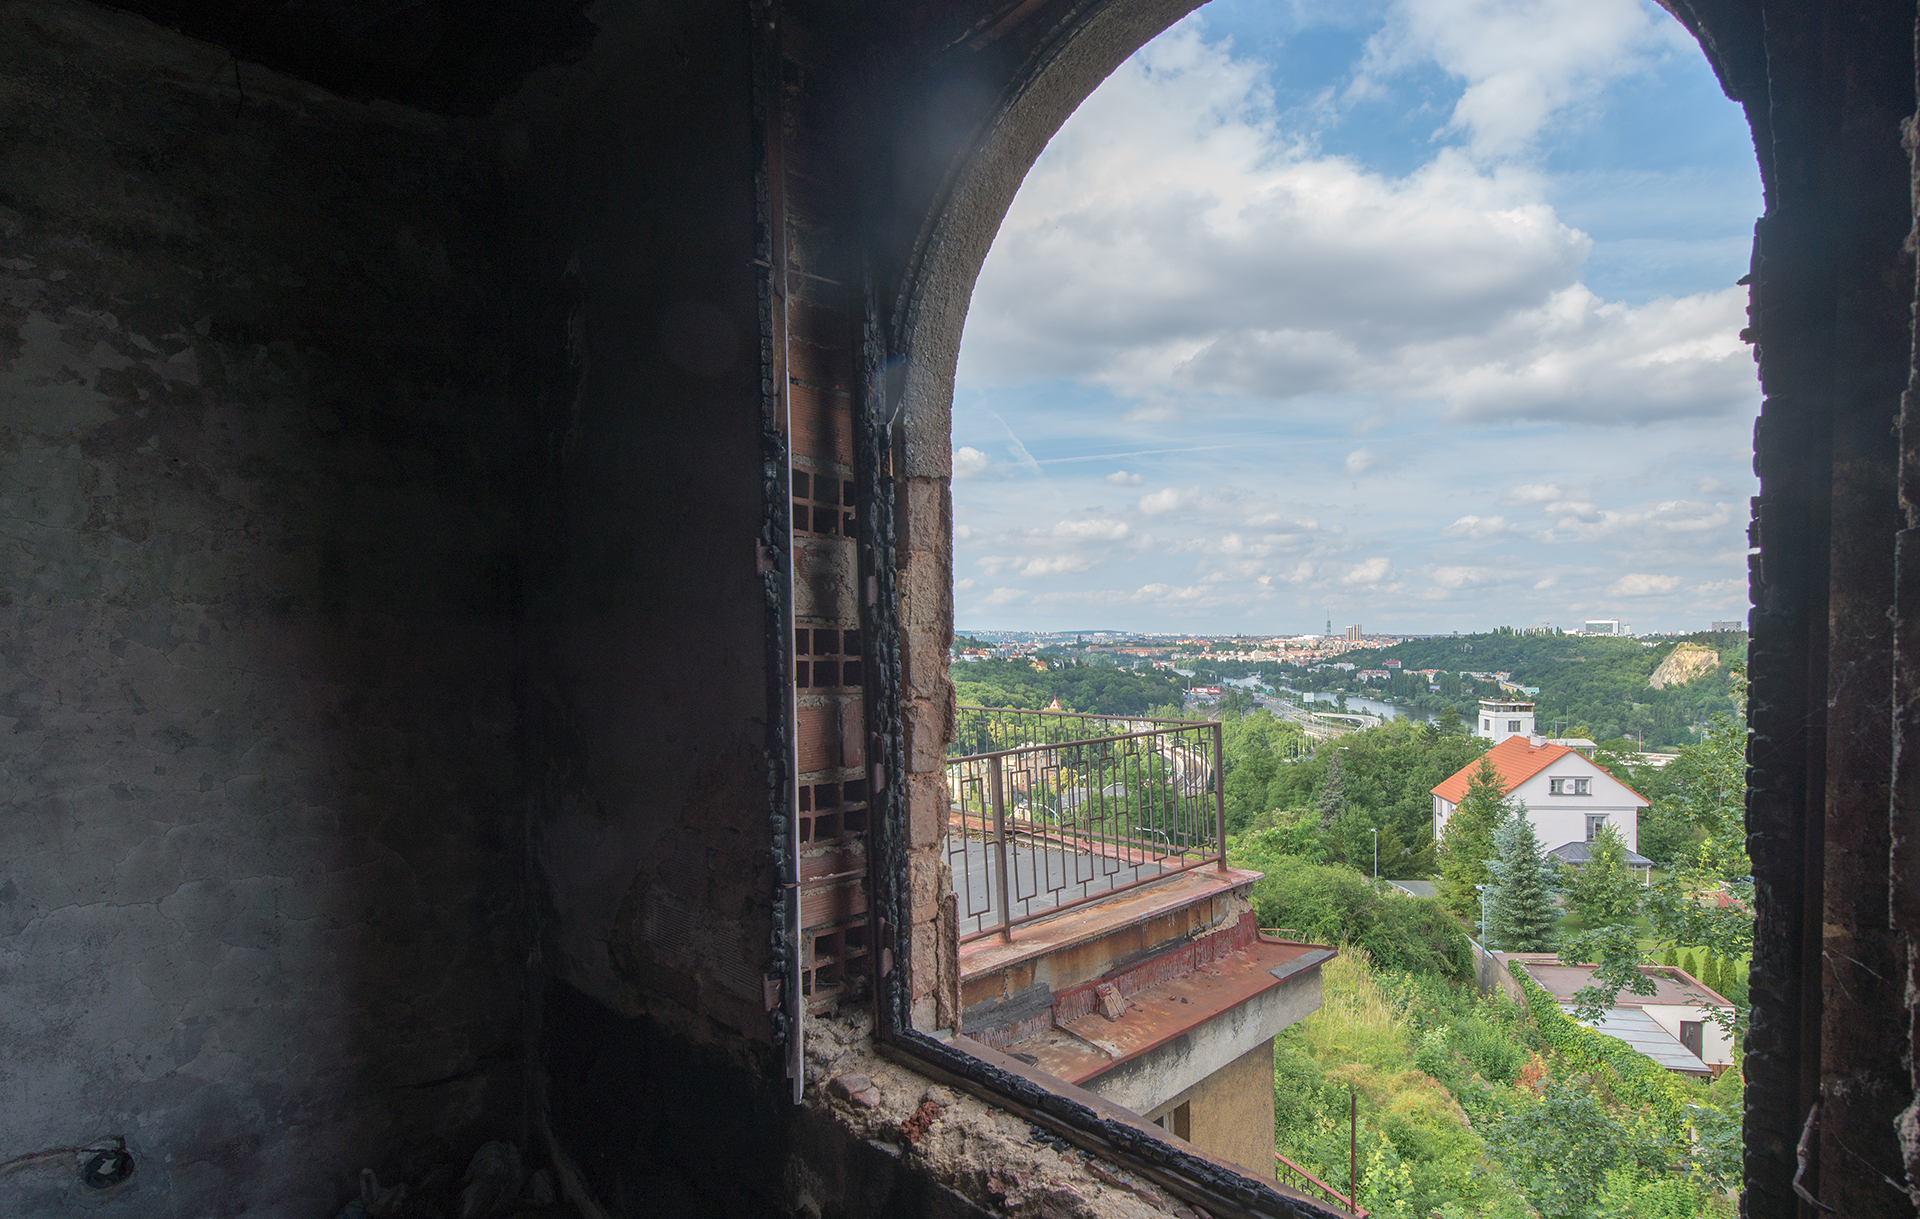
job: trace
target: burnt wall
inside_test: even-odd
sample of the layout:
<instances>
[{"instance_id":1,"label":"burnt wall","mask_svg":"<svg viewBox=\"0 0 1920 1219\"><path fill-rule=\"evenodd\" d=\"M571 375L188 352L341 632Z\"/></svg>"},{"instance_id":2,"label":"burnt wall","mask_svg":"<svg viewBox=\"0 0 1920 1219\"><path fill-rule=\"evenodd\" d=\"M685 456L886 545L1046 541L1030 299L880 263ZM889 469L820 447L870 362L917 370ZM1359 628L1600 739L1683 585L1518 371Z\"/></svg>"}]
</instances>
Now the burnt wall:
<instances>
[{"instance_id":1,"label":"burnt wall","mask_svg":"<svg viewBox=\"0 0 1920 1219\"><path fill-rule=\"evenodd\" d=\"M123 14L76 4L0 5L0 738L0 1159L124 1134L139 1167L117 1192L82 1189L71 1156L0 1178L0 1214L332 1215L364 1166L419 1184L436 1164L457 1173L480 1139L520 1133L522 966L516 631L526 476L503 355L507 293L493 261L491 151L460 126L384 103L352 104Z\"/></svg>"},{"instance_id":2,"label":"burnt wall","mask_svg":"<svg viewBox=\"0 0 1920 1219\"><path fill-rule=\"evenodd\" d=\"M496 115L514 225L516 332L523 347L538 476L529 571L528 788L543 970L566 995L541 1017L542 1045L643 1064L661 1062L663 1035L711 1048L743 1075L734 1086L778 1089L779 1072L765 999L775 893L773 802L779 710L767 673L774 552L761 544L770 475L763 448L762 269L758 268L752 63L747 6L606 4L594 12L599 31L585 59L538 74ZM650 1087L631 1098L637 1125L682 1109L688 1098ZM582 1152L595 1189L622 1198L629 1167ZM578 1105L547 1105L563 1143L580 1133ZM645 1038L647 1045L599 1044L605 1038Z\"/></svg>"}]
</instances>

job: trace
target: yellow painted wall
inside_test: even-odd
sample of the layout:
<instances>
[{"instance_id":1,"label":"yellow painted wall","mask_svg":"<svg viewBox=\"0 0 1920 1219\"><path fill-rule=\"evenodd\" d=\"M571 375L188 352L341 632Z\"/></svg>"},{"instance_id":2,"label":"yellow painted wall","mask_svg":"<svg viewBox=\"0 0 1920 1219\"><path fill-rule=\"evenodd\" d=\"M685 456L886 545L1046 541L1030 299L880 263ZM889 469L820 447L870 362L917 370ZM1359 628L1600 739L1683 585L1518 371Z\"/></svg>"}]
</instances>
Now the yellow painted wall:
<instances>
[{"instance_id":1,"label":"yellow painted wall","mask_svg":"<svg viewBox=\"0 0 1920 1219\"><path fill-rule=\"evenodd\" d=\"M1271 1038L1146 1115L1173 1130L1173 1111L1182 1104L1190 1105L1190 1142L1204 1150L1241 1165L1251 1175L1270 1180L1274 1178L1273 1141L1274 1101L1273 1050Z\"/></svg>"}]
</instances>

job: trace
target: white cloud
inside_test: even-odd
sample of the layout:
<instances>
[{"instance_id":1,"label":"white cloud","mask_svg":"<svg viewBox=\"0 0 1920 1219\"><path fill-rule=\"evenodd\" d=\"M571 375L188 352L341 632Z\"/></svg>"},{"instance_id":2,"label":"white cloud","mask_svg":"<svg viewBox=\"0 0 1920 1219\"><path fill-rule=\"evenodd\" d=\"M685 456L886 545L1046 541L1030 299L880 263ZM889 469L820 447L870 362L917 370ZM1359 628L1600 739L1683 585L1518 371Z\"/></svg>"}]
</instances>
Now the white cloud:
<instances>
[{"instance_id":1,"label":"white cloud","mask_svg":"<svg viewBox=\"0 0 1920 1219\"><path fill-rule=\"evenodd\" d=\"M1705 625L1743 596L1746 476L1737 465L1758 399L1750 350L1737 341L1747 297L1723 286L1739 272L1654 271L1631 236L1643 213L1675 233L1731 200L1731 231L1745 232L1752 213L1735 185L1676 219L1674 183L1611 160L1588 172L1578 132L1649 70L1652 86L1712 83L1695 47L1684 71L1667 48L1685 35L1647 0L1384 0L1340 15L1389 27L1371 43L1351 97L1304 101L1289 77L1202 39L1204 10L1110 76L1045 151L1006 220L972 302L954 402L954 498L964 626L1082 626L1097 606L1114 626L1172 630L1317 631L1326 616L1415 631L1623 614L1647 629ZM1377 86L1399 118L1427 124L1397 151L1411 171L1326 154L1314 141L1374 104L1354 100ZM1605 215L1607 300L1583 282L1592 241L1575 225ZM1677 113L1669 121L1688 140L1717 129ZM1622 111L1622 139L1656 121ZM1606 191L1635 196L1624 220ZM1235 45L1264 55L1260 40L1242 30Z\"/></svg>"},{"instance_id":2,"label":"white cloud","mask_svg":"<svg viewBox=\"0 0 1920 1219\"><path fill-rule=\"evenodd\" d=\"M1559 486L1554 484L1522 484L1511 489L1505 497L1505 502L1512 504L1528 504L1548 502L1561 499L1563 494Z\"/></svg>"},{"instance_id":3,"label":"white cloud","mask_svg":"<svg viewBox=\"0 0 1920 1219\"><path fill-rule=\"evenodd\" d=\"M1102 383L1157 415L1172 415L1188 395L1223 394L1280 403L1322 393L1363 394L1385 403L1439 403L1453 420L1552 419L1602 425L1722 413L1758 399L1751 354L1736 336L1745 322L1743 288L1634 305L1603 301L1578 281L1592 240L1557 217L1538 174L1509 166L1484 167L1446 147L1405 177L1383 177L1340 157L1318 156L1282 131L1256 65L1234 58L1190 19L1131 59L1087 100L1044 152L1010 210L977 284L961 359L963 380L986 382L1062 377ZM1516 71L1581 73L1627 46L1650 54L1666 36L1634 0L1549 0L1550 14L1511 0L1424 0L1401 7L1395 54L1436 55L1436 22L1456 8L1494 25L1504 48L1483 65L1460 68L1497 94ZM1548 18L1546 58L1529 69L1521 30ZM1604 72L1542 100L1549 114L1605 80ZM1477 46L1484 25L1469 22L1460 38ZM1603 11L1576 19L1563 13L1583 6ZM1443 67L1469 52L1444 51Z\"/></svg>"},{"instance_id":4,"label":"white cloud","mask_svg":"<svg viewBox=\"0 0 1920 1219\"><path fill-rule=\"evenodd\" d=\"M1134 595L1134 600L1151 601L1165 603L1191 603L1207 596L1209 590L1202 586L1176 586L1165 583L1153 583L1140 587Z\"/></svg>"},{"instance_id":5,"label":"white cloud","mask_svg":"<svg viewBox=\"0 0 1920 1219\"><path fill-rule=\"evenodd\" d=\"M1689 51L1678 23L1663 19L1637 0L1400 0L1392 8L1386 27L1370 40L1362 70L1351 91L1361 95L1377 88L1377 79L1429 61L1468 84L1452 112L1447 128L1465 133L1476 156L1508 156L1524 151L1545 127L1569 111L1591 102L1610 82L1644 72L1662 53Z\"/></svg>"},{"instance_id":6,"label":"white cloud","mask_svg":"<svg viewBox=\"0 0 1920 1219\"><path fill-rule=\"evenodd\" d=\"M1119 541L1125 539L1131 532L1130 526L1124 521L1112 518L1089 518L1057 522L1049 531L1052 537L1074 541Z\"/></svg>"},{"instance_id":7,"label":"white cloud","mask_svg":"<svg viewBox=\"0 0 1920 1219\"><path fill-rule=\"evenodd\" d=\"M1681 584L1681 578L1673 575L1655 575L1639 573L1630 573L1613 582L1607 591L1617 596L1644 596L1671 592Z\"/></svg>"},{"instance_id":8,"label":"white cloud","mask_svg":"<svg viewBox=\"0 0 1920 1219\"><path fill-rule=\"evenodd\" d=\"M1087 571L1095 565L1096 560L1083 556L1062 555L1027 560L1019 569L1020 573L1027 576L1045 576Z\"/></svg>"},{"instance_id":9,"label":"white cloud","mask_svg":"<svg viewBox=\"0 0 1920 1219\"><path fill-rule=\"evenodd\" d=\"M1433 569L1433 579L1436 584L1444 588L1455 589L1483 582L1492 574L1489 569L1482 567L1460 566L1443 566Z\"/></svg>"},{"instance_id":10,"label":"white cloud","mask_svg":"<svg viewBox=\"0 0 1920 1219\"><path fill-rule=\"evenodd\" d=\"M1180 490L1173 488L1166 488L1144 496L1139 502L1139 509L1143 514L1151 516L1169 512L1181 505L1183 497Z\"/></svg>"},{"instance_id":11,"label":"white cloud","mask_svg":"<svg viewBox=\"0 0 1920 1219\"><path fill-rule=\"evenodd\" d=\"M1341 583L1347 585L1376 585L1385 581L1391 570L1391 560L1384 556L1377 556L1365 560L1351 568L1341 579Z\"/></svg>"},{"instance_id":12,"label":"white cloud","mask_svg":"<svg viewBox=\"0 0 1920 1219\"><path fill-rule=\"evenodd\" d=\"M1514 532L1514 527L1501 514L1484 517L1476 515L1464 515L1440 531L1443 536L1482 539L1507 533Z\"/></svg>"}]
</instances>

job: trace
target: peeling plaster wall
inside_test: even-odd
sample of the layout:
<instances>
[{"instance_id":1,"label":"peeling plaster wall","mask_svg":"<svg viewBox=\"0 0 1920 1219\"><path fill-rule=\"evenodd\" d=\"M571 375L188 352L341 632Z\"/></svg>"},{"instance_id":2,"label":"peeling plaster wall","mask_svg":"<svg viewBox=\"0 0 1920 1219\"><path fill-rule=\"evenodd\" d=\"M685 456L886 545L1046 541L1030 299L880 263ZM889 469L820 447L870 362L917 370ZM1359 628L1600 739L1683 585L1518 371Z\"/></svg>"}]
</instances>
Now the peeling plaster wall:
<instances>
[{"instance_id":1,"label":"peeling plaster wall","mask_svg":"<svg viewBox=\"0 0 1920 1219\"><path fill-rule=\"evenodd\" d=\"M0 1047L0 1159L123 1133L139 1163L132 1181L105 1195L79 1187L70 1160L0 1178L0 1214L332 1215L363 1165L417 1182L437 1163L457 1172L482 1138L519 1135L522 983L517 794L518 429L499 343L505 300L482 248L493 189L462 128L391 106L350 104L128 16L76 4L0 5Z\"/></svg>"}]
</instances>

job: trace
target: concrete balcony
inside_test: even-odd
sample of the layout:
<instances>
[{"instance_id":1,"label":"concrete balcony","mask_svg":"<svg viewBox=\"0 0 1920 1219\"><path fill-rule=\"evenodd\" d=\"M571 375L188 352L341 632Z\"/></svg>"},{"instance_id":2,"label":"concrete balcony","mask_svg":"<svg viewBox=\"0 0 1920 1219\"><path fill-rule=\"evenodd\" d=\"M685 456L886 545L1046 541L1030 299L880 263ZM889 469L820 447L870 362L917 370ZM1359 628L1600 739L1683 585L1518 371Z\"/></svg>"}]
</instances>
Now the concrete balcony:
<instances>
[{"instance_id":1,"label":"concrete balcony","mask_svg":"<svg viewBox=\"0 0 1920 1219\"><path fill-rule=\"evenodd\" d=\"M953 806L946 837L960 917L959 971L963 1034L1143 1115L1203 1149L1265 1175L1273 1172L1272 1038L1321 1004L1320 967L1335 950L1260 933L1249 894L1261 874L1227 866L1221 829L1218 724L964 710L961 742L995 747L949 758L948 779Z\"/></svg>"}]
</instances>

